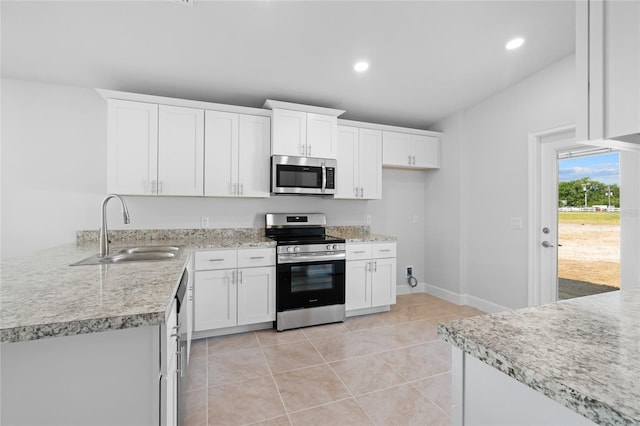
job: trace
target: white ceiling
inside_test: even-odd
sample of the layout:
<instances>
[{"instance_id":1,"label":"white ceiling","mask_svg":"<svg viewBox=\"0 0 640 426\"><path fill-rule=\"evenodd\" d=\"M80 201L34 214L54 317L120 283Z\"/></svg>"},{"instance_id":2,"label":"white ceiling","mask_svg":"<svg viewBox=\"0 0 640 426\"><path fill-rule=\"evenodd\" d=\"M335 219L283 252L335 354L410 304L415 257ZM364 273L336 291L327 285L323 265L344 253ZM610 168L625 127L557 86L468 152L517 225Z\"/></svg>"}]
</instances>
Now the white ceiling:
<instances>
[{"instance_id":1,"label":"white ceiling","mask_svg":"<svg viewBox=\"0 0 640 426\"><path fill-rule=\"evenodd\" d=\"M289 1L229 2L194 0L192 7L174 1L104 2L21 2L1 1L1 77L87 87L93 87L256 107L261 107L267 98L347 110L342 118L425 129L451 113L470 106L574 52L574 1L372 1ZM524 46L518 51L505 51L504 42L517 35L527 38ZM371 63L368 73L357 75L351 66L362 57Z\"/></svg>"}]
</instances>

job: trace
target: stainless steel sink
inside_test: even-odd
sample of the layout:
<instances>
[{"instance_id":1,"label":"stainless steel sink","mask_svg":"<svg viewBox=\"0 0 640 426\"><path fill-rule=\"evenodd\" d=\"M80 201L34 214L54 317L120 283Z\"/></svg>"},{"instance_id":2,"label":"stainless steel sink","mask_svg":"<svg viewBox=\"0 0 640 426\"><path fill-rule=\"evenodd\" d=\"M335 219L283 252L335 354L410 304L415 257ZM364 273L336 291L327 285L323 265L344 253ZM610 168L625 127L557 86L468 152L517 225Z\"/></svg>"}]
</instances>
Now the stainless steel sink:
<instances>
[{"instance_id":1,"label":"stainless steel sink","mask_svg":"<svg viewBox=\"0 0 640 426\"><path fill-rule=\"evenodd\" d=\"M178 246L142 246L138 247L126 248L121 249L102 257L95 255L75 263L69 266L93 265L151 261L156 261L171 260L177 258L183 248Z\"/></svg>"}]
</instances>

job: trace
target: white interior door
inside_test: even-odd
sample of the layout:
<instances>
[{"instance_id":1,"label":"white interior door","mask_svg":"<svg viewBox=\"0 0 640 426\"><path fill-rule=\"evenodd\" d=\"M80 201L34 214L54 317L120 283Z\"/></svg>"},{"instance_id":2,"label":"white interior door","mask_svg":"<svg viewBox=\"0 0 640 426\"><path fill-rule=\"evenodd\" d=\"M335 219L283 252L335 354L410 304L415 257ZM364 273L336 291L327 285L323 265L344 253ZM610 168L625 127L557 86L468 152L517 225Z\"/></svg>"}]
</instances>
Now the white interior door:
<instances>
[{"instance_id":1,"label":"white interior door","mask_svg":"<svg viewBox=\"0 0 640 426\"><path fill-rule=\"evenodd\" d=\"M557 265L558 261L557 242L558 229L557 208L558 179L557 156L559 151L579 147L575 140L575 126L564 127L530 135L529 152L529 242L530 246L529 255L529 290L528 305L532 306L557 301Z\"/></svg>"}]
</instances>

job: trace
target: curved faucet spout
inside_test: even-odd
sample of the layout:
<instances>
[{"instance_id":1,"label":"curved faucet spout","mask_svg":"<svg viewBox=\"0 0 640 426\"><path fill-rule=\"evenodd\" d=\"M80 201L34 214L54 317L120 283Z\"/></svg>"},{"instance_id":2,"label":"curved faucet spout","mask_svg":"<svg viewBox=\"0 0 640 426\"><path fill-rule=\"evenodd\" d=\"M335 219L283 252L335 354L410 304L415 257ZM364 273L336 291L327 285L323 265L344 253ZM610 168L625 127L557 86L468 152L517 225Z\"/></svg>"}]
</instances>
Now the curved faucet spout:
<instances>
[{"instance_id":1,"label":"curved faucet spout","mask_svg":"<svg viewBox=\"0 0 640 426\"><path fill-rule=\"evenodd\" d=\"M102 257L109 255L109 245L107 225L106 214L106 207L109 200L113 198L117 198L120 202L122 207L123 219L125 224L130 224L130 218L127 206L123 198L116 194L108 194L102 202L101 223L101 227L99 237L100 247L99 256Z\"/></svg>"}]
</instances>

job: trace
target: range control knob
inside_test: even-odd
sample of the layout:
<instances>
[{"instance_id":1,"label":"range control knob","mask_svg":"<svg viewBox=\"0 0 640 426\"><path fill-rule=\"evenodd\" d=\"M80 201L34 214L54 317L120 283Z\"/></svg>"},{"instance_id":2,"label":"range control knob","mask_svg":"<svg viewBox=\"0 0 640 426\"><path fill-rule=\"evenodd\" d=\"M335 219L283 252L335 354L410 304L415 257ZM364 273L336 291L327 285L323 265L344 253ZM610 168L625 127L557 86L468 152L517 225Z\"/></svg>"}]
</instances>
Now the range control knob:
<instances>
[{"instance_id":1,"label":"range control knob","mask_svg":"<svg viewBox=\"0 0 640 426\"><path fill-rule=\"evenodd\" d=\"M332 250L332 245L330 244L326 246L327 251L328 250ZM334 246L333 246L334 248L336 247Z\"/></svg>"},{"instance_id":2,"label":"range control knob","mask_svg":"<svg viewBox=\"0 0 640 426\"><path fill-rule=\"evenodd\" d=\"M333 250L338 250L339 246L336 244L333 245Z\"/></svg>"},{"instance_id":3,"label":"range control knob","mask_svg":"<svg viewBox=\"0 0 640 426\"><path fill-rule=\"evenodd\" d=\"M299 252L300 251L300 247L296 246L295 245L294 250L295 252Z\"/></svg>"},{"instance_id":4,"label":"range control knob","mask_svg":"<svg viewBox=\"0 0 640 426\"><path fill-rule=\"evenodd\" d=\"M290 246L288 247L287 248L287 252L293 252L294 250L295 249L291 246Z\"/></svg>"}]
</instances>

